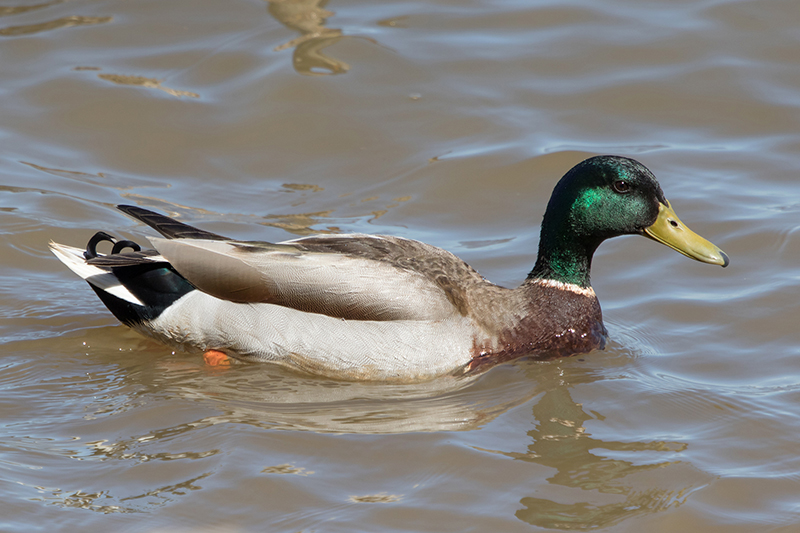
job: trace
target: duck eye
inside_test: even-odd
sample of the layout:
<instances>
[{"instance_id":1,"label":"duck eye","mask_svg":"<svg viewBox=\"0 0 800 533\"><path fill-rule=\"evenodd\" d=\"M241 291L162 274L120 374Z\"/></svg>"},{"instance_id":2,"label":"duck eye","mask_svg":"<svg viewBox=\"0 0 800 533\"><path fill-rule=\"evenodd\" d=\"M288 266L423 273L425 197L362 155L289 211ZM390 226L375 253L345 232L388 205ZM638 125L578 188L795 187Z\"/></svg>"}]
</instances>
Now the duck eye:
<instances>
[{"instance_id":1,"label":"duck eye","mask_svg":"<svg viewBox=\"0 0 800 533\"><path fill-rule=\"evenodd\" d=\"M631 187L627 181L623 180L617 180L613 182L612 186L615 191L620 194L624 194L629 192Z\"/></svg>"}]
</instances>

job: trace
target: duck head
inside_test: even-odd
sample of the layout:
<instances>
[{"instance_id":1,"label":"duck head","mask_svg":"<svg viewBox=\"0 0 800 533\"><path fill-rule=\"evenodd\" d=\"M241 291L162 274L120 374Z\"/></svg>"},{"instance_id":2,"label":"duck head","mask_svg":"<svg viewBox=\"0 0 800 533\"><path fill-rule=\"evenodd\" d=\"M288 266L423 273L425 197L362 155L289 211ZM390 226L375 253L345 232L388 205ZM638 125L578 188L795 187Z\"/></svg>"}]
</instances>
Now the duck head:
<instances>
[{"instance_id":1,"label":"duck head","mask_svg":"<svg viewBox=\"0 0 800 533\"><path fill-rule=\"evenodd\" d=\"M581 162L564 175L555 187L543 219L537 263L528 278L545 278L589 288L591 260L596 248L606 239L620 235L637 234L651 238L695 260L725 267L729 264L728 256L718 247L689 229L676 215L655 177L644 165L632 159L616 156L596 156Z\"/></svg>"}]
</instances>

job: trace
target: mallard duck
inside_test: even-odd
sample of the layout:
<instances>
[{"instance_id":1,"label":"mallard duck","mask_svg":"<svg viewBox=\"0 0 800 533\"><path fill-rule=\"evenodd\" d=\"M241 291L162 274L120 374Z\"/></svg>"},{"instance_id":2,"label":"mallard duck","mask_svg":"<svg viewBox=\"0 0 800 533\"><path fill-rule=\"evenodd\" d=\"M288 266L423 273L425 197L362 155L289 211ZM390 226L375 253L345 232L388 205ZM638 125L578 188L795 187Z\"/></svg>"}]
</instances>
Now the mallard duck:
<instances>
[{"instance_id":1,"label":"mallard duck","mask_svg":"<svg viewBox=\"0 0 800 533\"><path fill-rule=\"evenodd\" d=\"M246 361L270 362L309 373L340 379L408 382L471 371L524 355L542 359L561 357L604 348L607 335L597 297L589 282L593 253L606 238L639 233L696 260L725 267L730 261L723 251L691 230L679 220L653 174L638 161L618 156L596 156L579 163L562 177L553 191L542 222L538 258L532 271L518 288L509 289L492 284L458 257L437 247L401 237L361 234L312 236L278 243L239 241L201 230L140 207L119 205L120 211L154 228L164 238L150 237L154 251L99 231L84 250L51 242L52 252L72 270L86 280L119 321L169 344ZM109 240L112 251L104 256L96 251L98 243Z\"/></svg>"}]
</instances>

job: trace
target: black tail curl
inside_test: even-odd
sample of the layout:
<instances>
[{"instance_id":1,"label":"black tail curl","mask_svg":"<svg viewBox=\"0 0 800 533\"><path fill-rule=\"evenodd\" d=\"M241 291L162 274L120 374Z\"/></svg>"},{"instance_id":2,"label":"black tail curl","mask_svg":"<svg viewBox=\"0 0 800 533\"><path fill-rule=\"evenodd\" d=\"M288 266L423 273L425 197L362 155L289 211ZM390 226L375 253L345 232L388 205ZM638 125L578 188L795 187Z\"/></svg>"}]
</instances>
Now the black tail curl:
<instances>
[{"instance_id":1,"label":"black tail curl","mask_svg":"<svg viewBox=\"0 0 800 533\"><path fill-rule=\"evenodd\" d=\"M113 246L111 254L118 254L126 248L130 248L135 252L139 252L141 249L140 245L130 240L118 240L111 235L103 231L99 231L92 236L87 245L86 250L83 255L87 261L98 257L98 254L96 250L97 245L102 242L110 242Z\"/></svg>"}]
</instances>

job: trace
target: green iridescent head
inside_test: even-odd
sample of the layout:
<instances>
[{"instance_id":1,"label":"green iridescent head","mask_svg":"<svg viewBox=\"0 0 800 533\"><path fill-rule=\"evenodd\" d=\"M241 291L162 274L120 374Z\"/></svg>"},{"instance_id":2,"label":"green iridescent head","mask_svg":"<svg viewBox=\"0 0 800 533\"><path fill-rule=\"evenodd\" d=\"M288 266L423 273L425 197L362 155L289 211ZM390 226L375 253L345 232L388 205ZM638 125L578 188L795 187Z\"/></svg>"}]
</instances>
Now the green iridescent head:
<instances>
[{"instance_id":1,"label":"green iridescent head","mask_svg":"<svg viewBox=\"0 0 800 533\"><path fill-rule=\"evenodd\" d=\"M688 229L676 216L655 177L644 165L632 159L616 156L598 156L587 159L574 167L557 183L550 200L542 224L538 260L529 277L551 279L584 287L590 286L590 270L592 257L596 249L605 239L625 234L640 234L652 238L698 261L727 266L728 258L719 248Z\"/></svg>"}]
</instances>

